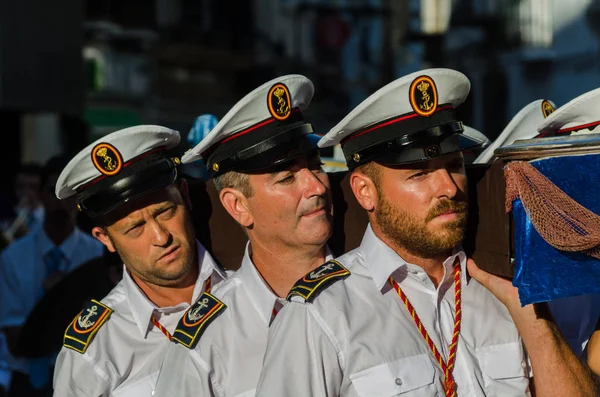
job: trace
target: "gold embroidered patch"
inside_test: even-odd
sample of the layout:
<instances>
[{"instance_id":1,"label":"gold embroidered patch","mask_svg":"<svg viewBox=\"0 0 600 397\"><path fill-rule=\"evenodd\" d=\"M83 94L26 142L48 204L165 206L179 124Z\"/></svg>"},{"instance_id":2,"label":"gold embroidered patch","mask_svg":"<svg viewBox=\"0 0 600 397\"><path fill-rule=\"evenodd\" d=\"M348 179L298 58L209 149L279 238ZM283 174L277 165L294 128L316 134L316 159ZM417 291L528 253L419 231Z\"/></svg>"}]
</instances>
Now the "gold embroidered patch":
<instances>
[{"instance_id":1,"label":"gold embroidered patch","mask_svg":"<svg viewBox=\"0 0 600 397\"><path fill-rule=\"evenodd\" d=\"M287 300L290 300L295 295L299 296L307 302L311 302L318 294L320 292L336 281L346 278L351 274L342 264L334 260L330 260L307 274L302 279L298 280L287 296Z\"/></svg>"},{"instance_id":2,"label":"gold embroidered patch","mask_svg":"<svg viewBox=\"0 0 600 397\"><path fill-rule=\"evenodd\" d=\"M91 300L72 322L65 332L63 344L66 347L83 354L86 350L93 339L95 335L111 314L113 310L107 306L95 300Z\"/></svg>"},{"instance_id":3,"label":"gold embroidered patch","mask_svg":"<svg viewBox=\"0 0 600 397\"><path fill-rule=\"evenodd\" d=\"M541 107L544 118L547 118L550 114L554 112L555 109L554 108L551 103L547 100L543 100L541 104Z\"/></svg>"},{"instance_id":4,"label":"gold embroidered patch","mask_svg":"<svg viewBox=\"0 0 600 397\"><path fill-rule=\"evenodd\" d=\"M271 115L276 119L281 121L286 119L290 116L291 112L291 100L290 93L287 87L282 83L276 83L269 91L267 101L268 108Z\"/></svg>"},{"instance_id":5,"label":"gold embroidered patch","mask_svg":"<svg viewBox=\"0 0 600 397\"><path fill-rule=\"evenodd\" d=\"M123 160L120 153L113 145L106 143L100 143L93 148L91 155L93 164L98 171L104 175L111 176L118 174L121 170L123 166Z\"/></svg>"},{"instance_id":6,"label":"gold embroidered patch","mask_svg":"<svg viewBox=\"0 0 600 397\"><path fill-rule=\"evenodd\" d=\"M179 322L177 327L173 334L173 341L191 349L195 347L200 337L209 324L213 321L226 309L226 305L208 292L204 292L200 297L196 303L189 308Z\"/></svg>"},{"instance_id":7,"label":"gold embroidered patch","mask_svg":"<svg viewBox=\"0 0 600 397\"><path fill-rule=\"evenodd\" d=\"M433 79L428 76L419 76L411 84L409 91L409 97L412 109L419 115L427 117L431 115L436 111L438 104L438 98L437 89Z\"/></svg>"}]
</instances>

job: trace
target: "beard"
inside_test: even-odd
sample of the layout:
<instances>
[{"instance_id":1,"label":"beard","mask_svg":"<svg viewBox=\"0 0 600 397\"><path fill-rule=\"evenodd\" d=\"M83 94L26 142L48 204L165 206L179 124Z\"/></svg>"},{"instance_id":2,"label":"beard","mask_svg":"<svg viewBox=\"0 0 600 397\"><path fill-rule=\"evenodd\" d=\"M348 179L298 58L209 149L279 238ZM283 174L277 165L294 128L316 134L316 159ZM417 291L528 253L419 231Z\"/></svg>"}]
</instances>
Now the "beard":
<instances>
[{"instance_id":1,"label":"beard","mask_svg":"<svg viewBox=\"0 0 600 397\"><path fill-rule=\"evenodd\" d=\"M466 201L448 200L441 201L429 211L424 220L399 207L395 206L379 193L378 204L374 214L376 220L383 234L396 245L404 249L413 255L423 258L432 258L444 255L449 255L450 251L462 242L465 234L467 221L468 205ZM454 211L459 219L443 224L441 230L435 231L428 229L429 222L438 216L449 211Z\"/></svg>"}]
</instances>

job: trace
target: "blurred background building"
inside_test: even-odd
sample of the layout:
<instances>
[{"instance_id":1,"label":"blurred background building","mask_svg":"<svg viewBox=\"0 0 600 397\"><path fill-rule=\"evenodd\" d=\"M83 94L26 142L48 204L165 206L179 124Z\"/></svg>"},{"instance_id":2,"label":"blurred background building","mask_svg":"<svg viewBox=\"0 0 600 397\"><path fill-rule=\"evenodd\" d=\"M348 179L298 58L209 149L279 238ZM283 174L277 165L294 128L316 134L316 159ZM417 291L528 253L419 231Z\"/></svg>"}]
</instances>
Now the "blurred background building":
<instances>
[{"instance_id":1,"label":"blurred background building","mask_svg":"<svg viewBox=\"0 0 600 397\"><path fill-rule=\"evenodd\" d=\"M537 98L549 98L559 105L590 89L600 86L600 56L596 18L600 13L598 0L260 0L232 2L213 0L58 0L51 2L38 0L0 1L0 117L5 149L0 159L3 171L0 188L9 193L12 188L11 171L17 163L42 163L58 152L73 152L110 131L141 123L156 123L175 128L186 134L199 114L210 113L220 118L242 95L267 80L285 73L303 73L313 80L317 89L309 114L319 132L324 133L367 95L396 77L427 67L452 67L467 74L473 85L469 100L459 110L464 121L493 139L522 106Z\"/></svg>"}]
</instances>

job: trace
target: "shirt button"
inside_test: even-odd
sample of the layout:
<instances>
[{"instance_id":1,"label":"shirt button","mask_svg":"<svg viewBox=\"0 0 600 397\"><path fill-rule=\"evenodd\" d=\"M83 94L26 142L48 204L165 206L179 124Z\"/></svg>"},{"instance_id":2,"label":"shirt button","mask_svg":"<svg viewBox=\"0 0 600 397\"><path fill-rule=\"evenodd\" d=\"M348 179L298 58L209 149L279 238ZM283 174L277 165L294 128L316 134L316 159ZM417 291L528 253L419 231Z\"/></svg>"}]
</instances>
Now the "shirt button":
<instances>
[{"instance_id":1,"label":"shirt button","mask_svg":"<svg viewBox=\"0 0 600 397\"><path fill-rule=\"evenodd\" d=\"M396 378L395 381L396 385L401 386L402 384L403 383L401 378Z\"/></svg>"},{"instance_id":2,"label":"shirt button","mask_svg":"<svg viewBox=\"0 0 600 397\"><path fill-rule=\"evenodd\" d=\"M526 369L527 365L525 361L523 361L522 364L522 368L525 369Z\"/></svg>"}]
</instances>

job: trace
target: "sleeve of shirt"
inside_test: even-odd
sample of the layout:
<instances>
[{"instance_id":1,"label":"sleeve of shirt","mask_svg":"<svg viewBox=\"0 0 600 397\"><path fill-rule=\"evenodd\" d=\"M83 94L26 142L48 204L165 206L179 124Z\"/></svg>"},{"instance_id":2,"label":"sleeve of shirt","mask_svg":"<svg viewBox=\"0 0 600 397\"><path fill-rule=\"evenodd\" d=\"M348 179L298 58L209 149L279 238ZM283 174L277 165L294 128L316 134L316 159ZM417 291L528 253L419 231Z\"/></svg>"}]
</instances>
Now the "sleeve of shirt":
<instances>
[{"instance_id":1,"label":"sleeve of shirt","mask_svg":"<svg viewBox=\"0 0 600 397\"><path fill-rule=\"evenodd\" d=\"M343 377L343 365L339 352L339 347L332 334L310 304L290 302L280 311L270 329L267 348L264 358L262 370L256 393L256 397L289 396L326 396L335 397L339 396Z\"/></svg>"},{"instance_id":2,"label":"sleeve of shirt","mask_svg":"<svg viewBox=\"0 0 600 397\"><path fill-rule=\"evenodd\" d=\"M24 323L27 312L26 308L22 305L21 293L20 282L16 272L17 268L7 255L3 254L0 258L0 328L20 326Z\"/></svg>"},{"instance_id":3,"label":"sleeve of shirt","mask_svg":"<svg viewBox=\"0 0 600 397\"><path fill-rule=\"evenodd\" d=\"M85 355L76 352L63 347L58 356L55 367L53 384L55 397L104 397L110 395L110 387L106 378L102 375L101 371L92 364Z\"/></svg>"}]
</instances>

